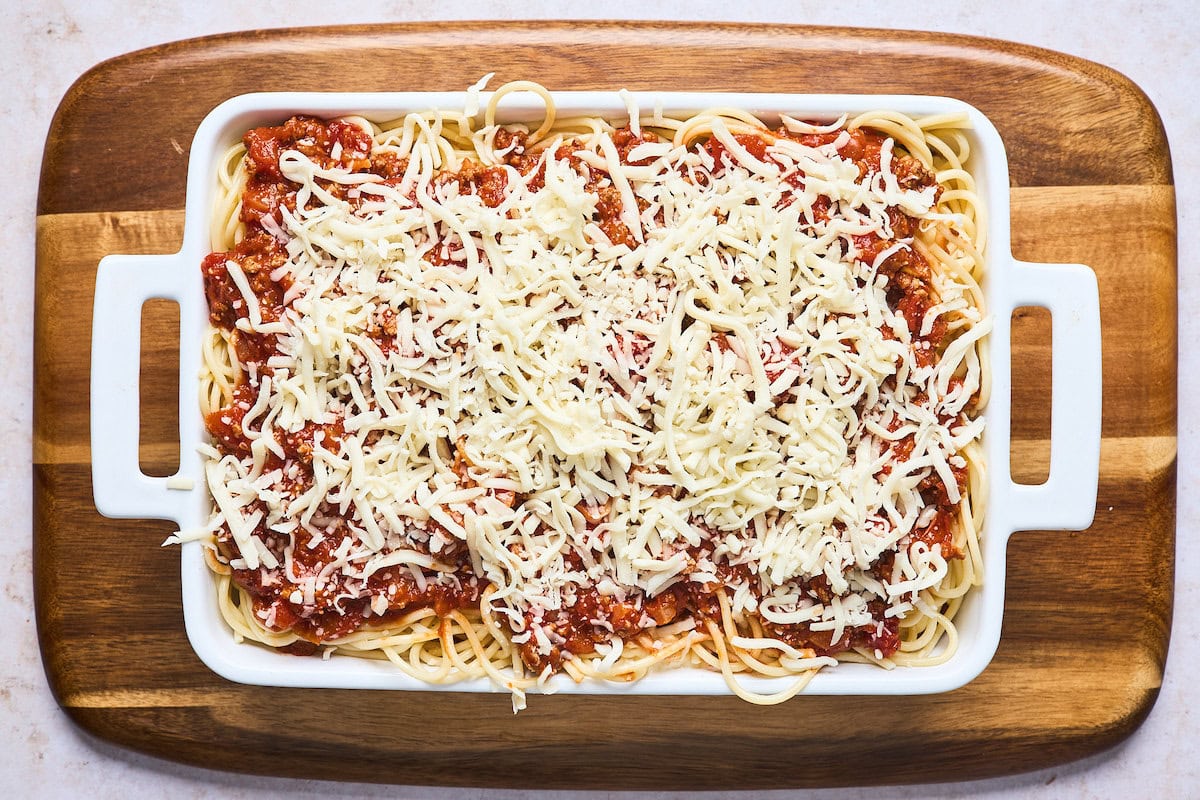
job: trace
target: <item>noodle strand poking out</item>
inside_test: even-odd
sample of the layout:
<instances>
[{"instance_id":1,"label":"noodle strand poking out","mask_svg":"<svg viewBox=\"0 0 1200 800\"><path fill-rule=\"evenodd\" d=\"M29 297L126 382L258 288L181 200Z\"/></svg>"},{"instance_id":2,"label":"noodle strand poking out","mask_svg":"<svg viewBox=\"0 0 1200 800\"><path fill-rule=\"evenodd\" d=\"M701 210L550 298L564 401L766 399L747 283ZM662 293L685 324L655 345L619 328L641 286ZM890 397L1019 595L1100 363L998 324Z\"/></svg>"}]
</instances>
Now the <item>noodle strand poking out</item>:
<instances>
[{"instance_id":1,"label":"noodle strand poking out","mask_svg":"<svg viewBox=\"0 0 1200 800\"><path fill-rule=\"evenodd\" d=\"M577 680L631 681L669 667L715 670L750 702L777 703L803 690L816 671L846 659L891 666L937 664L954 654L954 613L981 576L979 533L986 500L980 446L989 378L981 344L991 326L982 304L984 225L961 117L914 119L888 110L827 123L786 117L773 129L743 110L719 108L680 118L641 114L624 95L630 119L560 118L546 89L520 81L495 91L479 115L430 109L379 126L358 116L327 120L298 117L251 131L222 160L212 231L214 252L202 264L211 322L200 401L212 443L204 448L213 507L207 542L225 617L238 638L294 653L379 658L430 684L484 677L513 693L515 707L559 672ZM496 124L500 98L529 91L546 103L544 118L521 125ZM756 676L784 679L764 694L743 681Z\"/></svg>"}]
</instances>

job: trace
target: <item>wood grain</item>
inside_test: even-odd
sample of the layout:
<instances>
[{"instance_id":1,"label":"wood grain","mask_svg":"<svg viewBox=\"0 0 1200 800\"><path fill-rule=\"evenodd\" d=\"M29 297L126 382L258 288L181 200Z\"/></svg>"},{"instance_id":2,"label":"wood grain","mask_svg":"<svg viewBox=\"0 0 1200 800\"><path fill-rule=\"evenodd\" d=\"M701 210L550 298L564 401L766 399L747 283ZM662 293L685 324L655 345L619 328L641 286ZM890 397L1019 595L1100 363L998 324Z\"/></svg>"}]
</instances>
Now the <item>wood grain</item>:
<instances>
[{"instance_id":1,"label":"wood grain","mask_svg":"<svg viewBox=\"0 0 1200 800\"><path fill-rule=\"evenodd\" d=\"M247 33L173 44L108 61L81 78L63 100L47 141L38 217L34 457L34 568L39 636L51 686L66 713L98 737L170 759L248 772L403 783L578 788L746 788L918 782L976 778L1044 767L1093 753L1128 736L1151 709L1162 678L1171 618L1176 444L1176 234L1169 156L1159 120L1140 90L1110 70L1076 59L1017 45L945 35L768 26L540 23L395 26ZM987 112L1004 136L1012 164L1013 254L1028 261L1088 263L1099 277L1104 338L1104 434L1096 523L1083 533L1023 532L1011 541L1003 638L993 664L973 684L943 696L902 698L801 697L765 710L728 698L534 697L528 710L513 718L505 695L292 690L234 685L210 673L192 652L183 630L177 550L159 548L170 523L103 519L91 503L88 403L91 307L96 264L105 253L173 252L180 245L186 154L194 128L213 105L243 91L281 89L367 90L460 89L493 69L500 79L534 76L553 88L710 89L931 93L960 97ZM1017 481L1044 478L1048 456L1050 348L1043 316L1021 309L1014 318L1012 458ZM173 318L162 306L144 316L142 464L149 472L170 473L178 459Z\"/></svg>"}]
</instances>

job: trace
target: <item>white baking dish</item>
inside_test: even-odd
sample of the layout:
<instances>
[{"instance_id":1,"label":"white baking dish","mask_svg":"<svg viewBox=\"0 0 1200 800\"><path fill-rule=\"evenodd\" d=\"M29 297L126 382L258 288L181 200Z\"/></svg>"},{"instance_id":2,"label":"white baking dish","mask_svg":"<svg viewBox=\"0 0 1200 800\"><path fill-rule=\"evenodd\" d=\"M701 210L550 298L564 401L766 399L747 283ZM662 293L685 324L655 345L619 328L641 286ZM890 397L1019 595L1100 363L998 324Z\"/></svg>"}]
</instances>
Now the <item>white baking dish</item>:
<instances>
[{"instance_id":1,"label":"white baking dish","mask_svg":"<svg viewBox=\"0 0 1200 800\"><path fill-rule=\"evenodd\" d=\"M866 664L844 664L820 672L805 691L810 694L918 694L948 691L971 681L989 664L999 642L1003 612L1007 537L1024 529L1084 529L1093 519L1098 475L1101 411L1100 328L1097 283L1092 270L1078 265L1039 265L1020 262L1010 256L1008 174L1005 150L995 127L977 110L961 102L939 97L680 93L633 94L640 108L685 112L716 106L739 107L770 117L781 112L816 120L884 107L917 116L965 111L973 126L971 168L986 204L989 229L985 291L995 330L986 340L993 383L984 442L988 471L987 518L983 533L984 585L969 596L955 621L961 638L956 654L942 666L885 670ZM218 106L201 123L191 146L183 246L177 255L107 256L98 266L93 329L91 401L93 489L97 509L107 516L171 519L184 529L204 525L210 509L197 447L206 436L197 402L202 338L208 315L199 265L210 249L208 220L219 156L249 128L280 122L296 112L328 117L354 112L380 121L428 108L463 109L465 93L323 94L279 93L238 96ZM219 675L242 683L299 687L490 691L495 687L483 680L430 688L382 662L347 657L299 658L235 641L219 614L215 587L198 542L182 547L182 590L187 633L200 658ZM1053 390L1051 466L1048 482L1035 486L1014 484L1009 471L1011 311L1020 306L1044 306L1052 312ZM180 470L170 478L147 477L138 467L138 397L140 305L149 298L168 298L180 304ZM729 690L720 674L691 669L658 672L634 684L576 683L560 675L551 683L554 691L641 694L727 694ZM595 113L615 118L626 116L625 102L617 93L561 92L554 95L560 114ZM501 107L501 121L540 120L542 109L527 95L509 95ZM790 682L747 677L746 687L761 692L782 688Z\"/></svg>"}]
</instances>

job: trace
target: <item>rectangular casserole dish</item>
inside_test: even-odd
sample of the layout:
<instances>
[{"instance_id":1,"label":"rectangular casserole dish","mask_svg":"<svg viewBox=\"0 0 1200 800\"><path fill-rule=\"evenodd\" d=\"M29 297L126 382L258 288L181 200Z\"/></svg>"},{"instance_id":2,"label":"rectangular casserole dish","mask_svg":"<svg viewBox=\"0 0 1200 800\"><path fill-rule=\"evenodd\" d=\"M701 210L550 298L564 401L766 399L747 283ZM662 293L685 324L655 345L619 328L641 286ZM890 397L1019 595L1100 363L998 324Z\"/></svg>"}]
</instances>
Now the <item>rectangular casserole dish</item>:
<instances>
[{"instance_id":1,"label":"rectangular casserole dish","mask_svg":"<svg viewBox=\"0 0 1200 800\"><path fill-rule=\"evenodd\" d=\"M640 108L686 113L717 105L747 109L771 124L773 113L823 120L883 107L915 116L963 112L970 118L972 156L967 166L976 179L987 212L987 267L983 286L994 327L985 344L994 389L986 411L987 515L983 531L984 584L970 594L955 620L960 639L956 655L939 666L885 670L871 665L849 663L820 671L805 691L811 694L925 694L952 690L970 681L986 667L1000 642L1007 536L1022 529L1084 529L1091 524L1095 507L1100 442L1101 376L1098 292L1093 271L1080 265L1034 265L1012 259L1009 246L1008 168L1003 143L993 125L977 110L954 99L918 96L636 93L631 96ZM107 516L171 519L184 529L203 526L210 507L199 446L206 436L197 400L202 337L208 318L199 264L210 251L208 216L216 186L216 161L248 128L277 123L298 112L326 118L354 112L378 121L429 108L463 109L469 98L463 93L325 94L279 93L242 95L220 105L201 123L191 146L183 246L172 256L109 256L101 262L97 278L93 331L91 404L93 485L97 509ZM183 611L189 639L202 661L221 676L243 683L292 687L478 691L496 690L483 680L434 687L414 680L382 662L344 657L301 658L234 641L218 611L215 586L198 542L182 547ZM1047 483L1033 487L1012 482L1009 469L1010 395L1010 323L1012 311L1025 305L1049 308L1053 321L1053 389L1051 465ZM180 470L169 478L148 478L138 468L138 369L140 305L153 297L180 303ZM633 684L577 683L560 674L549 683L552 691L645 694L728 694L722 675L690 668L657 672ZM553 97L560 113L626 117L625 100L614 92L556 92ZM543 109L516 94L502 103L500 122L537 120ZM745 678L747 688L761 693L782 689L791 679Z\"/></svg>"}]
</instances>

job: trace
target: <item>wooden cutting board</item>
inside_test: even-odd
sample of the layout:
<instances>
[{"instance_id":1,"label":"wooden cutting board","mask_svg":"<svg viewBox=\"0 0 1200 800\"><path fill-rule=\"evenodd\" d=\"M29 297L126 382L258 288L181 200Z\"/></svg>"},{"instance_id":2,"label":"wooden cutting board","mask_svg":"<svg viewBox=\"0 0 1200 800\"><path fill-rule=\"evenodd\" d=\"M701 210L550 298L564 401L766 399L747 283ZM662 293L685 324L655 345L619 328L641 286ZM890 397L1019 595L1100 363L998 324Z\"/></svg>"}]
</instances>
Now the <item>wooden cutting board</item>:
<instances>
[{"instance_id":1,"label":"wooden cutting board","mask_svg":"<svg viewBox=\"0 0 1200 800\"><path fill-rule=\"evenodd\" d=\"M952 781L1030 770L1096 753L1130 735L1150 711L1162 681L1172 606L1176 456L1176 233L1170 157L1157 112L1137 87L1111 70L1065 55L989 40L930 34L767 26L588 23L453 24L252 32L177 43L124 56L94 68L67 92L47 138L38 209L34 454L34 565L39 633L48 678L59 704L80 726L103 739L176 761L253 773L420 784L585 788L744 788ZM766 709L722 697L532 697L529 709L514 718L505 695L277 689L234 685L210 673L192 652L183 630L177 549L159 547L171 523L105 519L91 504L88 397L91 308L96 264L105 253L174 253L181 241L187 152L195 126L212 107L230 96L257 90L460 90L493 70L498 82L530 77L553 89L746 90L939 94L972 102L996 123L1011 156L1014 255L1030 261L1088 263L1100 278L1104 358L1104 436L1096 523L1083 533L1021 532L1011 541L1003 639L993 664L969 686L946 695L921 697L803 697ZM1014 326L1013 455L1017 479L1035 483L1047 473L1049 424L1049 321L1044 313L1020 311ZM171 475L177 465L177 319L165 302L144 310L142 460L147 472Z\"/></svg>"}]
</instances>

